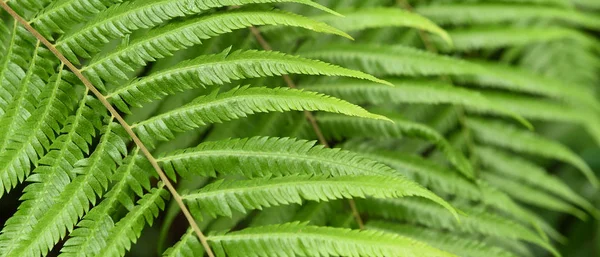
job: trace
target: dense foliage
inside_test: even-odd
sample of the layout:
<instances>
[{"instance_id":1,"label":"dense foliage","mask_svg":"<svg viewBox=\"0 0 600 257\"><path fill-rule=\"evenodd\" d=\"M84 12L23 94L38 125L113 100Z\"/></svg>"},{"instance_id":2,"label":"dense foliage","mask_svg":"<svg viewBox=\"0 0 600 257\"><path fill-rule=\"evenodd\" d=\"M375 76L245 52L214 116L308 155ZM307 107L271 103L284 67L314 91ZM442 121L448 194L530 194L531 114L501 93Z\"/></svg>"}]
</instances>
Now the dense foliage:
<instances>
[{"instance_id":1,"label":"dense foliage","mask_svg":"<svg viewBox=\"0 0 600 257\"><path fill-rule=\"evenodd\" d=\"M0 112L0 257L36 256L409 256L513 257L518 256L598 256L599 181L594 170L599 167L600 105L596 88L600 82L600 3L595 0L367 0L3 0L0 15Z\"/></svg>"}]
</instances>

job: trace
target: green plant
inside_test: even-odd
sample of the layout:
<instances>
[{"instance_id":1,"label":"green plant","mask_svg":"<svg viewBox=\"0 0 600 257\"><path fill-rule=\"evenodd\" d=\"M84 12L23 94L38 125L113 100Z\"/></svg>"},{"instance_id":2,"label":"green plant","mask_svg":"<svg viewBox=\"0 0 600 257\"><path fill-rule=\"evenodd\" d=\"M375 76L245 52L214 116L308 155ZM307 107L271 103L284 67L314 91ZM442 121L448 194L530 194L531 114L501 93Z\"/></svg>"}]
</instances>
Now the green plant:
<instances>
[{"instance_id":1,"label":"green plant","mask_svg":"<svg viewBox=\"0 0 600 257\"><path fill-rule=\"evenodd\" d=\"M0 53L0 195L4 200L20 196L17 212L8 214L0 235L0 256L125 256L135 242L163 256L506 256L561 255L556 246L566 242L552 218L535 210L550 210L581 218L600 217L598 207L553 175L560 167L587 180L579 190L597 190L599 182L594 172L577 152L600 144L600 108L595 87L600 81L600 41L593 33L600 30L599 5L590 0L459 1L215 0L14 0L1 2ZM159 216L158 238L138 240ZM177 219L181 212L188 223ZM567 137L576 132L580 139Z\"/></svg>"}]
</instances>

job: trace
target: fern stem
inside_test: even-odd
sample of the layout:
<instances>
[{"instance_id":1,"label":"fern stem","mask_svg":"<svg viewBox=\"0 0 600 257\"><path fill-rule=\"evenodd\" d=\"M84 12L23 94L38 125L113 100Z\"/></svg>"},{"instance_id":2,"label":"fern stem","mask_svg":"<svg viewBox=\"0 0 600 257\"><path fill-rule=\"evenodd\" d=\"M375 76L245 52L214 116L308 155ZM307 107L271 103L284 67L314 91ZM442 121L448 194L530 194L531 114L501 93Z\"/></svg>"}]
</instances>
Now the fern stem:
<instances>
[{"instance_id":1,"label":"fern stem","mask_svg":"<svg viewBox=\"0 0 600 257\"><path fill-rule=\"evenodd\" d=\"M313 114L309 111L304 111L305 116L311 125L319 141L324 147L329 148L330 147L321 130ZM260 31L256 27L252 26L249 29L263 49L269 51L273 50L270 45L262 35ZM356 222L361 230L365 229L364 223L353 199L349 199L349 204L353 215ZM297 87L291 78L287 75L282 75L283 78L288 87L296 89Z\"/></svg>"},{"instance_id":2,"label":"fern stem","mask_svg":"<svg viewBox=\"0 0 600 257\"><path fill-rule=\"evenodd\" d=\"M215 257L207 241L207 239L198 226L190 212L183 202L183 200L166 175L162 170L153 156L133 131L131 127L108 101L106 97L84 76L80 70L76 67L51 43L34 28L23 18L18 14L4 1L0 1L0 6L12 16L16 21L22 25L40 41L66 66L79 78L86 87L88 89L95 95L111 114L121 125L133 140L147 158L158 174L162 181L168 189L179 206L204 247L209 257Z\"/></svg>"}]
</instances>

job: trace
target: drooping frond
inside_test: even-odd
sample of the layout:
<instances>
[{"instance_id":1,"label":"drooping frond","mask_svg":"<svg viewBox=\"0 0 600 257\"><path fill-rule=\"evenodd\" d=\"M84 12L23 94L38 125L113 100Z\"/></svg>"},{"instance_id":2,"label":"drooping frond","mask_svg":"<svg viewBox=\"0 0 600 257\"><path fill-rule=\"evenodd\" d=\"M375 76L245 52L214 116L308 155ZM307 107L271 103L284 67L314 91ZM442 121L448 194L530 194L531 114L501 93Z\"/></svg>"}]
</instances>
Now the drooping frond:
<instances>
[{"instance_id":1,"label":"drooping frond","mask_svg":"<svg viewBox=\"0 0 600 257\"><path fill-rule=\"evenodd\" d=\"M482 200L482 192L478 185L461 174L449 169L443 167L416 155L405 154L398 152L351 147L350 150L355 150L367 157L384 163L395 169L423 185L448 194L460 196L461 198L475 200Z\"/></svg>"},{"instance_id":2,"label":"drooping frond","mask_svg":"<svg viewBox=\"0 0 600 257\"><path fill-rule=\"evenodd\" d=\"M147 167L143 167L140 163L139 149L135 148L128 156L116 171L112 178L115 183L98 205L90 210L77 225L77 228L70 233L70 237L65 243L61 251L60 257L93 256L98 253L101 249L106 248L110 229L114 228L114 221L110 218L117 208L119 204L123 206L128 210L133 210L135 207L135 202L132 193L143 198L144 190L151 191L150 179L152 174L149 174Z\"/></svg>"},{"instance_id":3,"label":"drooping frond","mask_svg":"<svg viewBox=\"0 0 600 257\"><path fill-rule=\"evenodd\" d=\"M63 129L64 134L58 137L50 147L50 151L39 160L39 166L33 171L34 175L30 176L27 181L32 183L26 187L21 198L24 202L19 207L18 211L7 221L0 235L0 249L7 249L14 246L21 238L25 232L29 231L35 220L41 217L51 208L62 191L71 180L72 172L77 161L84 159L84 154L89 152L89 145L92 141L95 132L94 128L100 128L101 118L86 104L94 105L95 98L87 95L80 103L75 115L67 118L67 124Z\"/></svg>"},{"instance_id":4,"label":"drooping frond","mask_svg":"<svg viewBox=\"0 0 600 257\"><path fill-rule=\"evenodd\" d=\"M323 131L324 135L329 138L340 139L355 137L388 138L399 138L408 137L421 138L428 141L438 147L455 167L466 176L470 178L474 176L472 167L463 154L456 149L441 135L433 129L423 124L406 120L396 115L385 113L393 122L341 116L342 115L320 115L316 118ZM307 126L305 132L310 130Z\"/></svg>"},{"instance_id":5,"label":"drooping frond","mask_svg":"<svg viewBox=\"0 0 600 257\"><path fill-rule=\"evenodd\" d=\"M198 239L193 233L194 233L192 229L188 229L188 230L181 238L177 243L165 251L162 256L165 257L193 257L199 255L204 254L204 249Z\"/></svg>"},{"instance_id":6,"label":"drooping frond","mask_svg":"<svg viewBox=\"0 0 600 257\"><path fill-rule=\"evenodd\" d=\"M72 24L84 21L93 15L105 9L112 4L119 3L124 0L60 0L58 1L53 1L48 7L43 9L42 12L29 21L41 34L48 38L52 39L52 33L63 33L63 30Z\"/></svg>"},{"instance_id":7,"label":"drooping frond","mask_svg":"<svg viewBox=\"0 0 600 257\"><path fill-rule=\"evenodd\" d=\"M333 176L379 174L391 176L397 172L389 167L356 154L338 149L328 149L321 146L315 146L315 142L285 138L254 137L245 139L234 139L202 143L197 147L184 150L179 150L165 155L157 159L172 178L176 172L184 176L194 174L206 176L215 176L217 171L223 174L243 174L247 177L283 176L296 174L317 175L329 175Z\"/></svg>"},{"instance_id":8,"label":"drooping frond","mask_svg":"<svg viewBox=\"0 0 600 257\"><path fill-rule=\"evenodd\" d=\"M345 33L324 23L317 22L305 17L281 11L265 11L242 10L238 11L229 11L168 24L168 25L150 31L143 36L107 54L98 56L81 70L96 84L102 83L100 78L110 81L128 80L126 73L134 70L137 66L146 64L146 62L172 55L175 51L187 48L193 45L199 44L204 40L239 29L253 26L271 24L300 27L318 32L328 33L351 37Z\"/></svg>"},{"instance_id":9,"label":"drooping frond","mask_svg":"<svg viewBox=\"0 0 600 257\"><path fill-rule=\"evenodd\" d=\"M557 27L555 28L528 28L492 26L487 26L483 27L477 27L473 28L452 30L448 32L454 43L454 47L448 50L467 51L481 49L494 49L504 47L519 46L536 43L548 42L565 39L572 40L580 43L585 46L594 47L600 47L597 41L582 33L576 30Z\"/></svg>"},{"instance_id":10,"label":"drooping frond","mask_svg":"<svg viewBox=\"0 0 600 257\"><path fill-rule=\"evenodd\" d=\"M538 245L544 248L556 256L561 256L551 245L532 231L509 219L496 215L481 208L469 208L461 207L460 210L465 212L467 216L462 216L459 223L446 214L442 214L443 210L437 206L430 204L419 199L401 198L403 199L372 199L368 201L357 200L360 209L376 217L406 221L428 227L475 234L495 236L511 239L524 240Z\"/></svg>"},{"instance_id":11,"label":"drooping frond","mask_svg":"<svg viewBox=\"0 0 600 257\"><path fill-rule=\"evenodd\" d=\"M416 8L417 12L433 20L438 24L451 24L455 25L468 24L500 23L503 22L516 22L520 20L530 19L545 20L558 20L568 22L578 26L582 26L594 29L600 29L600 20L593 16L571 9L567 8L547 7L534 5L496 4L483 4L479 3L473 4L467 4L456 3L450 4L427 5Z\"/></svg>"},{"instance_id":12,"label":"drooping frond","mask_svg":"<svg viewBox=\"0 0 600 257\"><path fill-rule=\"evenodd\" d=\"M474 82L478 85L544 95L563 100L579 105L584 104L591 106L596 110L600 110L600 105L595 98L593 92L580 88L575 89L566 85L560 81L554 80L519 69L504 65L479 61L467 61L460 59L428 52L400 45L390 46L375 45L371 44L366 45L356 44L330 44L324 47L316 48L309 48L299 51L302 56L321 59L358 68L368 73L383 76L389 75L406 76L456 75L462 80Z\"/></svg>"},{"instance_id":13,"label":"drooping frond","mask_svg":"<svg viewBox=\"0 0 600 257\"><path fill-rule=\"evenodd\" d=\"M507 179L499 175L493 174L494 173L482 172L482 178L503 191L509 195L514 199L532 205L541 207L546 209L568 213L573 215L583 220L587 219L587 215L582 211L568 203L558 198L543 191L537 190L534 188L520 183L513 180Z\"/></svg>"},{"instance_id":14,"label":"drooping frond","mask_svg":"<svg viewBox=\"0 0 600 257\"><path fill-rule=\"evenodd\" d=\"M421 241L425 242L439 249L444 250L459 256L468 257L479 257L483 256L496 257L516 257L517 255L505 249L491 245L489 245L484 242L478 241L472 238L445 233L441 231L414 226L375 220L373 221L369 221L366 225L367 228L395 233Z\"/></svg>"},{"instance_id":15,"label":"drooping frond","mask_svg":"<svg viewBox=\"0 0 600 257\"><path fill-rule=\"evenodd\" d=\"M311 16L310 18L332 25L334 27L346 32L363 31L361 30L391 27L405 27L418 29L432 33L440 37L447 45L452 46L452 41L448 34L441 28L426 18L415 13L396 8L383 7L377 8L367 8L349 11L341 11L342 16L322 15L324 16ZM270 34L282 31L282 28L269 26L263 29L263 32Z\"/></svg>"},{"instance_id":16,"label":"drooping frond","mask_svg":"<svg viewBox=\"0 0 600 257\"><path fill-rule=\"evenodd\" d=\"M151 28L165 21L173 18L196 14L214 8L229 6L259 3L290 2L305 4L335 13L327 8L320 5L310 0L217 0L208 2L196 0L135 0L115 5L100 13L93 19L89 21L81 28L65 35L56 42L55 46L74 62L76 55L83 57L90 57L90 53L99 52L101 44L107 43L111 39L124 36L136 30L144 28Z\"/></svg>"},{"instance_id":17,"label":"drooping frond","mask_svg":"<svg viewBox=\"0 0 600 257\"><path fill-rule=\"evenodd\" d=\"M532 216L525 210L512 201L510 197L480 180L472 181L454 171L441 166L433 162L418 156L389 151L373 149L366 147L362 147L354 146L349 149L356 150L367 157L384 163L404 174L420 184L445 195L453 196L481 203L494 208L510 215L519 221L536 226L543 225L544 221Z\"/></svg>"},{"instance_id":18,"label":"drooping frond","mask_svg":"<svg viewBox=\"0 0 600 257\"><path fill-rule=\"evenodd\" d=\"M559 196L573 203L578 205L595 216L600 215L599 211L590 203L582 197L577 194L562 181L545 172L541 167L524 159L507 153L500 150L488 147L477 147L476 151L478 158L483 164L496 171L502 174L527 183Z\"/></svg>"},{"instance_id":19,"label":"drooping frond","mask_svg":"<svg viewBox=\"0 0 600 257\"><path fill-rule=\"evenodd\" d=\"M254 256L258 257L277 256L350 256L354 257L369 256L383 257L388 256L404 256L411 257L422 256L430 257L455 256L432 247L424 243L405 237L384 232L367 230L359 231L339 228L308 226L302 223L288 223L286 224L249 228L243 230L209 236L209 240L217 255L234 257L239 256L249 257ZM243 250L252 246L253 252Z\"/></svg>"},{"instance_id":20,"label":"drooping frond","mask_svg":"<svg viewBox=\"0 0 600 257\"><path fill-rule=\"evenodd\" d=\"M182 196L185 201L193 205L198 213L207 214L214 216L218 215L232 217L232 211L238 211L244 213L248 210L293 203L301 204L302 200L321 201L327 201L344 198L364 198L368 196L376 198L396 198L410 196L417 196L427 198L445 206L452 212L453 208L440 198L416 183L398 176L364 175L331 177L321 176L297 176L293 175L279 178L268 178L248 180L228 181L222 180L206 186L198 191L189 193Z\"/></svg>"},{"instance_id":21,"label":"drooping frond","mask_svg":"<svg viewBox=\"0 0 600 257\"><path fill-rule=\"evenodd\" d=\"M125 217L115 224L115 225L108 233L106 244L98 254L89 256L99 256L116 257L123 256L125 252L129 250L132 243L135 243L140 236L143 228L145 227L146 223L152 225L154 219L165 206L165 200L169 198L169 192L163 189L163 185L162 184L151 190L149 194L144 195L138 203Z\"/></svg>"},{"instance_id":22,"label":"drooping frond","mask_svg":"<svg viewBox=\"0 0 600 257\"><path fill-rule=\"evenodd\" d=\"M88 158L77 162L73 174L81 174L68 184L64 188L55 198L55 202L41 216L29 221L31 226L24 231L20 231L20 235L16 241L9 245L4 245L0 252L0 256L6 257L13 256L20 256L24 253L34 256L44 255L60 240L65 237L67 231L71 231L79 218L90 209L90 203L94 204L97 196L101 196L108 186L109 177L122 157L126 152L126 146L118 130L118 125L111 123L105 127L104 136L92 155Z\"/></svg>"},{"instance_id":23,"label":"drooping frond","mask_svg":"<svg viewBox=\"0 0 600 257\"><path fill-rule=\"evenodd\" d=\"M598 187L599 183L598 179L590 168L587 163L565 146L557 142L549 140L532 132L518 129L513 126L503 123L472 118L467 121L468 125L474 132L477 138L483 142L512 150L554 159L561 160L574 166L583 173L593 186Z\"/></svg>"},{"instance_id":24,"label":"drooping frond","mask_svg":"<svg viewBox=\"0 0 600 257\"><path fill-rule=\"evenodd\" d=\"M392 87L380 85L374 83L345 80L334 81L329 83L313 84L304 85L303 88L333 96L358 104L369 104L380 105L388 103L394 103L399 104L403 103L418 104L454 104L461 105L478 112L498 114L514 117L521 122L530 126L523 118L512 112L503 106L496 105L479 92L459 87L433 80L406 80L392 79L387 81L395 85Z\"/></svg>"},{"instance_id":25,"label":"drooping frond","mask_svg":"<svg viewBox=\"0 0 600 257\"><path fill-rule=\"evenodd\" d=\"M246 87L237 87L228 92L221 94L215 92L209 95L200 97L180 108L151 118L133 125L142 140L151 142L152 138L166 140L173 137L173 132L183 132L206 124L217 123L240 118L255 113L276 111L281 112L293 110L323 111L341 113L347 115L376 119L387 120L385 117L370 113L362 108L344 101L317 93L286 88L252 88Z\"/></svg>"},{"instance_id":26,"label":"drooping frond","mask_svg":"<svg viewBox=\"0 0 600 257\"><path fill-rule=\"evenodd\" d=\"M385 84L390 83L364 73L339 67L318 61L301 58L276 52L250 51L237 51L230 54L228 49L216 55L201 56L196 59L182 62L176 66L134 81L106 95L122 110L127 110L127 104L135 106L161 97L188 89L202 87L207 85L222 84L235 80L292 74L339 76L363 79ZM163 87L166 83L170 87Z\"/></svg>"}]
</instances>

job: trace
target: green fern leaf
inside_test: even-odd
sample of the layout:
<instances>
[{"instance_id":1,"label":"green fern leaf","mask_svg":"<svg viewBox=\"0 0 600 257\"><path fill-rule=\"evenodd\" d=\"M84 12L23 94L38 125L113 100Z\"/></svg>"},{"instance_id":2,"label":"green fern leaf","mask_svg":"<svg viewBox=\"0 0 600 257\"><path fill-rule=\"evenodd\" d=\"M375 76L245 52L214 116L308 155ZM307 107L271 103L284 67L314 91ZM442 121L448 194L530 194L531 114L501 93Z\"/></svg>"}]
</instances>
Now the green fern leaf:
<instances>
[{"instance_id":1,"label":"green fern leaf","mask_svg":"<svg viewBox=\"0 0 600 257\"><path fill-rule=\"evenodd\" d=\"M108 240L105 247L95 256L119 257L124 255L126 251L130 249L131 243L135 243L140 236L143 228L144 228L146 223L152 225L154 218L158 216L160 210L165 208L165 200L169 198L169 192L163 189L163 184L152 190L148 194L144 195L135 207L108 232Z\"/></svg>"},{"instance_id":2,"label":"green fern leaf","mask_svg":"<svg viewBox=\"0 0 600 257\"><path fill-rule=\"evenodd\" d=\"M429 32L440 37L447 45L452 46L452 41L447 32L426 18L415 13L402 10L397 8L383 7L373 7L341 12L342 16L337 17L332 15L312 16L310 18L332 25L334 27L347 32L355 32L370 29L393 27L403 27L414 28ZM271 35L282 32L284 28L272 26L267 26L261 29L261 32ZM296 34L302 35L307 33L292 31Z\"/></svg>"},{"instance_id":3,"label":"green fern leaf","mask_svg":"<svg viewBox=\"0 0 600 257\"><path fill-rule=\"evenodd\" d=\"M577 194L562 181L548 174L540 167L526 160L516 156L507 154L506 152L488 147L477 147L476 152L479 160L485 165L502 174L527 183L559 196L573 203L578 205L597 217L600 215L600 211L595 208L592 204L582 197Z\"/></svg>"},{"instance_id":4,"label":"green fern leaf","mask_svg":"<svg viewBox=\"0 0 600 257\"><path fill-rule=\"evenodd\" d=\"M371 199L368 201L357 199L357 203L360 209L374 216L404 221L408 221L428 227L466 233L495 236L516 240L524 240L540 246L547 250L556 256L561 256L554 247L530 230L513 221L494 214L481 208L471 208L461 207L461 211L466 211L466 216L461 217L460 223L455 221L449 215L439 213L444 210L418 199L403 198L401 199Z\"/></svg>"},{"instance_id":5,"label":"green fern leaf","mask_svg":"<svg viewBox=\"0 0 600 257\"><path fill-rule=\"evenodd\" d=\"M232 257L241 256L263 256L351 256L355 257L366 256L425 256L430 257L445 256L449 257L454 255L444 252L412 239L393 234L376 231L355 231L347 229L324 227L308 226L302 223L287 223L287 224L250 228L239 231L209 236L209 241L217 256L228 256ZM252 246L254 252L248 252L244 250Z\"/></svg>"},{"instance_id":6,"label":"green fern leaf","mask_svg":"<svg viewBox=\"0 0 600 257\"><path fill-rule=\"evenodd\" d=\"M514 199L528 204L541 207L547 209L571 214L576 217L582 220L586 220L587 216L584 212L558 198L543 191L537 190L534 188L509 179L504 178L499 175L491 173L482 172L482 178L509 195Z\"/></svg>"},{"instance_id":7,"label":"green fern leaf","mask_svg":"<svg viewBox=\"0 0 600 257\"><path fill-rule=\"evenodd\" d=\"M43 9L41 13L28 22L33 25L38 31L48 39L52 39L52 33L63 33L65 28L67 28L72 25L85 20L103 10L112 4L119 3L124 0L60 0L52 2L48 7Z\"/></svg>"},{"instance_id":8,"label":"green fern leaf","mask_svg":"<svg viewBox=\"0 0 600 257\"><path fill-rule=\"evenodd\" d=\"M100 77L108 81L128 80L127 72L131 72L139 65L143 65L150 61L172 55L173 52L199 44L204 40L239 29L259 25L272 24L299 27L319 32L335 34L350 38L347 34L324 23L317 22L305 17L281 11L266 11L241 10L237 11L231 11L170 23L166 26L150 31L143 36L107 54L95 57L87 66L82 68L82 72L96 84L102 83Z\"/></svg>"},{"instance_id":9,"label":"green fern leaf","mask_svg":"<svg viewBox=\"0 0 600 257\"><path fill-rule=\"evenodd\" d=\"M454 43L454 47L448 50L463 51L469 51L481 49L494 49L504 47L508 47L519 46L536 43L550 42L565 39L575 40L585 46L594 47L600 47L599 43L592 38L576 30L557 27L555 28L509 28L497 26L485 26L483 27L478 27L448 31Z\"/></svg>"},{"instance_id":10,"label":"green fern leaf","mask_svg":"<svg viewBox=\"0 0 600 257\"><path fill-rule=\"evenodd\" d=\"M320 5L309 0L218 0L209 2L197 0L135 0L121 4L114 5L110 8L100 13L93 19L86 23L82 28L71 33L66 34L56 42L55 46L67 57L72 61L76 61L78 56L89 58L91 53L98 52L101 44L106 43L111 39L124 36L138 29L145 28L150 28L170 19L199 13L210 9L215 8L256 3L266 3L289 2L305 4L324 10L335 13L327 8Z\"/></svg>"},{"instance_id":11,"label":"green fern leaf","mask_svg":"<svg viewBox=\"0 0 600 257\"><path fill-rule=\"evenodd\" d=\"M531 5L501 4L464 4L459 3L455 4L428 5L415 8L417 12L431 19L440 25L451 24L455 25L510 22L516 22L528 19L549 20L559 20L593 29L600 29L600 20L591 15L571 9Z\"/></svg>"},{"instance_id":12,"label":"green fern leaf","mask_svg":"<svg viewBox=\"0 0 600 257\"><path fill-rule=\"evenodd\" d=\"M316 58L351 66L372 74L380 76L390 75L405 76L459 75L459 81L473 82L481 86L499 88L529 93L540 94L566 101L575 105L585 104L600 111L600 105L592 92L577 88L576 90L560 81L554 80L519 69L504 65L478 61L469 61L431 53L399 45L392 46L349 44L340 45L330 44L324 47L300 50L300 55L312 58Z\"/></svg>"},{"instance_id":13,"label":"green fern leaf","mask_svg":"<svg viewBox=\"0 0 600 257\"><path fill-rule=\"evenodd\" d=\"M492 122L480 119L471 119L467 121L469 128L471 128L478 139L486 143L510 149L515 151L527 153L544 157L557 159L573 165L583 173L593 186L598 187L599 183L598 179L588 165L577 155L565 146L553 141L551 141L532 132L520 130L512 126L498 122Z\"/></svg>"},{"instance_id":14,"label":"green fern leaf","mask_svg":"<svg viewBox=\"0 0 600 257\"><path fill-rule=\"evenodd\" d=\"M0 177L3 182L0 186L0 197L5 189L7 192L29 175L30 168L30 161L37 165L39 157L43 156L46 149L49 149L52 142L55 138L55 133L61 130L62 125L67 118L69 112L75 104L73 100L69 98L73 92L72 86L62 81L60 71L59 74L50 79L49 83L43 88L40 97L41 101L37 109L32 111L31 115L20 127L16 127L14 132L6 131L6 136L10 137L10 141L4 146L0 152Z\"/></svg>"},{"instance_id":15,"label":"green fern leaf","mask_svg":"<svg viewBox=\"0 0 600 257\"><path fill-rule=\"evenodd\" d=\"M106 126L104 135L94 153L89 158L78 162L73 174L82 174L77 177L62 190L50 208L37 219L28 222L32 223L26 231L21 231L18 241L13 244L4 247L0 253L1 257L20 256L24 253L31 256L46 255L52 246L56 244L60 239L65 237L67 230L71 231L77 221L89 208L90 201L94 205L97 195L101 195L108 186L108 179L117 162L120 162L121 155L126 154L126 146L120 137L112 130L120 128L115 123Z\"/></svg>"},{"instance_id":16,"label":"green fern leaf","mask_svg":"<svg viewBox=\"0 0 600 257\"><path fill-rule=\"evenodd\" d=\"M491 113L513 117L528 127L532 125L517 114L507 110L502 106L497 105L489 101L484 95L479 92L431 80L393 80L387 80L394 85L394 87L382 86L374 83L340 80L329 83L304 85L303 88L340 98L356 104L369 104L380 105L388 103L392 103L399 104L403 103L418 104L455 104L464 106L471 110L484 113Z\"/></svg>"},{"instance_id":17,"label":"green fern leaf","mask_svg":"<svg viewBox=\"0 0 600 257\"><path fill-rule=\"evenodd\" d=\"M173 67L132 82L106 95L122 110L128 110L127 104L136 106L154 99L159 99L162 95L173 94L188 89L202 87L207 85L222 84L235 80L247 78L255 78L281 75L286 74L296 74L340 76L363 79L385 84L390 83L364 73L343 68L322 62L291 56L276 52L252 51L237 51L230 54L228 49L216 55L201 56L193 60L183 62ZM171 87L163 87L167 83Z\"/></svg>"},{"instance_id":18,"label":"green fern leaf","mask_svg":"<svg viewBox=\"0 0 600 257\"><path fill-rule=\"evenodd\" d=\"M60 257L91 256L96 256L101 249L106 248L107 242L109 238L109 232L114 226L114 222L111 217L114 213L119 204L123 206L128 210L133 210L135 206L134 200L132 192L143 198L144 190L151 191L150 177L154 174L150 174L139 165L140 161L139 150L137 147L129 155L115 173L112 178L115 183L99 204L90 210L77 225L77 228L69 234L69 238L65 243L61 251Z\"/></svg>"},{"instance_id":19,"label":"green fern leaf","mask_svg":"<svg viewBox=\"0 0 600 257\"><path fill-rule=\"evenodd\" d=\"M465 257L479 257L483 256L496 257L517 257L516 255L502 248L487 244L468 237L464 237L440 231L410 225L406 225L389 222L374 220L367 223L365 228L395 233L427 243L439 249Z\"/></svg>"},{"instance_id":20,"label":"green fern leaf","mask_svg":"<svg viewBox=\"0 0 600 257\"><path fill-rule=\"evenodd\" d=\"M41 217L52 207L60 193L71 180L76 161L84 159L84 154L89 152L88 144L92 142L95 127L100 127L101 118L85 104L98 101L89 95L82 100L75 114L67 119L67 124L63 129L64 134L58 137L51 146L49 152L40 159L38 167L33 171L34 175L30 176L27 181L32 183L26 187L21 198L24 202L20 205L18 210L6 223L0 234L0 250L4 250L15 246L22 236L31 229L32 222Z\"/></svg>"},{"instance_id":21,"label":"green fern leaf","mask_svg":"<svg viewBox=\"0 0 600 257\"><path fill-rule=\"evenodd\" d=\"M323 131L324 136L338 140L346 138L357 137L388 138L395 138L410 137L421 138L428 141L437 146L439 150L443 152L447 159L462 173L469 178L474 178L473 170L470 164L464 155L456 149L441 135L433 129L425 125L415 122L411 122L391 113L385 113L393 122L374 120L367 119L324 114L317 117L318 122ZM305 134L312 133L308 126L305 126Z\"/></svg>"},{"instance_id":22,"label":"green fern leaf","mask_svg":"<svg viewBox=\"0 0 600 257\"><path fill-rule=\"evenodd\" d=\"M252 88L246 87L237 87L228 92L221 94L213 93L207 96L201 96L183 107L132 125L139 134L141 139L149 142L153 139L167 140L173 137L173 132L183 132L203 125L237 119L254 113L263 112L299 110L336 112L347 115L386 120L383 116L372 114L360 107L338 99L311 92L285 88Z\"/></svg>"},{"instance_id":23,"label":"green fern leaf","mask_svg":"<svg viewBox=\"0 0 600 257\"><path fill-rule=\"evenodd\" d=\"M162 164L166 172L173 178L176 172L185 177L194 174L206 176L216 176L216 171L225 174L242 174L248 177L282 176L298 174L315 175L329 175L334 176L372 174L392 175L396 173L394 170L384 165L362 157L356 154L338 149L328 149L321 146L316 146L314 141L295 140L288 138L277 138L256 137L245 139L234 139L211 142L205 142L194 148L175 151L158 158L158 162Z\"/></svg>"},{"instance_id":24,"label":"green fern leaf","mask_svg":"<svg viewBox=\"0 0 600 257\"><path fill-rule=\"evenodd\" d=\"M367 196L378 198L394 198L410 196L417 196L426 198L445 206L451 213L454 209L440 198L424 188L413 182L398 176L388 176L359 175L355 176L342 176L329 178L324 176L288 176L280 178L270 178L235 181L229 181L221 180L209 185L198 191L187 194L181 197L187 202L193 205L198 213L208 214L214 217L218 215L231 217L234 210L244 213L248 210L293 203L301 204L303 199L314 201L328 201L337 199L358 197L363 198Z\"/></svg>"}]
</instances>

